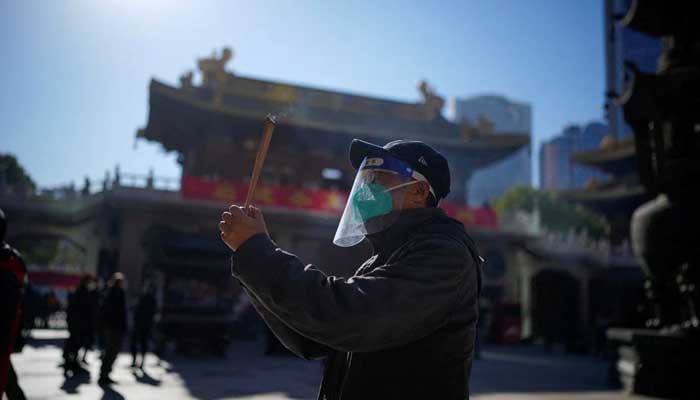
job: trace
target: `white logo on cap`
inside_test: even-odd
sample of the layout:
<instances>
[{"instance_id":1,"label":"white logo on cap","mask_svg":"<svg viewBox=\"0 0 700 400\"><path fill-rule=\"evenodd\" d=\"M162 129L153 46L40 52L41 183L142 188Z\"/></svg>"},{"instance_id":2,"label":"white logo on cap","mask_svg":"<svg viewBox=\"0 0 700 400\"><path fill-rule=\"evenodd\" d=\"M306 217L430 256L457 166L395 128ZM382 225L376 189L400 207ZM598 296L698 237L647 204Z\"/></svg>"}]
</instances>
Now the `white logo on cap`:
<instances>
[{"instance_id":1,"label":"white logo on cap","mask_svg":"<svg viewBox=\"0 0 700 400\"><path fill-rule=\"evenodd\" d=\"M418 162L426 166L428 165L427 162L423 156L420 156L420 159L419 157Z\"/></svg>"}]
</instances>

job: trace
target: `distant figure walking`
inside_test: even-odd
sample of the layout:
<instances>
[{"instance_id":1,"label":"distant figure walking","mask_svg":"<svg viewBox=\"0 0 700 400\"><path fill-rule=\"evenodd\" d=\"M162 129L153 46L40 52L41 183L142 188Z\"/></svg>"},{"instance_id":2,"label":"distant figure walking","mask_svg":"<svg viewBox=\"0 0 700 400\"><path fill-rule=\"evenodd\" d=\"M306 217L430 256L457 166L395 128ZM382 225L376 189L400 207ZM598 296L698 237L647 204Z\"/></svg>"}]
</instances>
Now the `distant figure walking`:
<instances>
[{"instance_id":1,"label":"distant figure walking","mask_svg":"<svg viewBox=\"0 0 700 400\"><path fill-rule=\"evenodd\" d=\"M80 333L80 346L83 351L82 360L83 363L87 363L86 359L87 353L95 345L98 326L100 295L99 285L97 279L93 276L90 277L92 278L87 285L87 304L85 311L83 329Z\"/></svg>"},{"instance_id":2,"label":"distant figure walking","mask_svg":"<svg viewBox=\"0 0 700 400\"><path fill-rule=\"evenodd\" d=\"M98 383L103 385L107 385L115 383L109 376L112 370L113 365L121 348L122 343L127 327L127 313L124 288L124 278L122 273L116 272L109 281L106 289L106 293L100 311L100 325L104 346L100 376Z\"/></svg>"},{"instance_id":3,"label":"distant figure walking","mask_svg":"<svg viewBox=\"0 0 700 400\"><path fill-rule=\"evenodd\" d=\"M81 348L85 348L85 353L92 346L96 325L97 311L96 304L97 300L96 291L96 282L94 277L89 274L84 275L75 291L71 293L68 300L67 315L67 320L69 336L64 346L64 358L65 362L64 366L66 375L70 373L89 373L80 363L80 358L79 353Z\"/></svg>"},{"instance_id":4,"label":"distant figure walking","mask_svg":"<svg viewBox=\"0 0 700 400\"><path fill-rule=\"evenodd\" d=\"M131 338L132 367L138 367L143 370L144 364L149 342L152 334L152 329L154 317L157 309L157 305L154 291L151 285L146 285L136 307L133 322L133 328ZM139 352L141 355L140 363L137 363L137 356Z\"/></svg>"}]
</instances>

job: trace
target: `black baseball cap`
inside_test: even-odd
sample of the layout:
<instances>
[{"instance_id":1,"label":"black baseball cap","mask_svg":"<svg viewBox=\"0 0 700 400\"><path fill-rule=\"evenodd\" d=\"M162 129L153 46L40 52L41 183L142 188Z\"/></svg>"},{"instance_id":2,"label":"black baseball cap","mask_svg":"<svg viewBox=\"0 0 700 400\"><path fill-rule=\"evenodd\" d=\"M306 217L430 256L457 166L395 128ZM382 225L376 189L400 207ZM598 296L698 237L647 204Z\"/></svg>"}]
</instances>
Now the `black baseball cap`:
<instances>
[{"instance_id":1,"label":"black baseball cap","mask_svg":"<svg viewBox=\"0 0 700 400\"><path fill-rule=\"evenodd\" d=\"M424 176L433 189L438 200L445 198L450 193L450 173L448 163L443 155L428 145L420 141L402 140L391 141L382 147L359 139L354 139L351 143L349 153L350 162L355 169L359 168L365 157L380 157L388 155L405 162L412 168Z\"/></svg>"}]
</instances>

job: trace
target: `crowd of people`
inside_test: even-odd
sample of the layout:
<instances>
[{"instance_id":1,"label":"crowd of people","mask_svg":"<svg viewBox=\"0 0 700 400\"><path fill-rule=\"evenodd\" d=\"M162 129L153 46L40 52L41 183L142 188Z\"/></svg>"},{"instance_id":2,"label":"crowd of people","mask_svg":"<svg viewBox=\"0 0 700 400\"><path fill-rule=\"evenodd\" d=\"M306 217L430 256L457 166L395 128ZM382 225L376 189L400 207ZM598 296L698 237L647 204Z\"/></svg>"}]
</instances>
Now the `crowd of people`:
<instances>
[{"instance_id":1,"label":"crowd of people","mask_svg":"<svg viewBox=\"0 0 700 400\"><path fill-rule=\"evenodd\" d=\"M100 350L101 366L98 384L109 385L115 383L109 376L129 330L127 300L125 289L126 282L123 274L117 272L111 276L104 288L100 288L98 279L90 274L84 275L75 289L69 296L66 312L66 319L69 335L63 345L63 361L64 375L68 379L89 374L87 367L87 352L96 347ZM23 305L27 299L28 281L27 269L20 254L5 241L7 223L4 213L0 208L0 398L4 394L11 400L26 398L20 386L9 355L21 351L23 343L22 328L27 319L23 314ZM146 284L134 307L131 328L130 348L132 355L132 367L142 369L151 338L154 319L157 309L155 292L152 285ZM35 315L31 310L26 315Z\"/></svg>"},{"instance_id":2,"label":"crowd of people","mask_svg":"<svg viewBox=\"0 0 700 400\"><path fill-rule=\"evenodd\" d=\"M65 342L63 352L65 376L70 377L79 374L88 374L86 353L96 345L101 349L101 366L98 384L111 384L115 383L109 376L128 331L125 280L123 274L117 272L112 276L103 290L99 290L97 281L93 275L85 275L76 289L69 297L67 312L67 321L69 337ZM130 347L132 355L132 367L143 369L144 362L151 336L154 317L157 310L155 294L151 285L145 285L143 292L135 305L131 327Z\"/></svg>"}]
</instances>

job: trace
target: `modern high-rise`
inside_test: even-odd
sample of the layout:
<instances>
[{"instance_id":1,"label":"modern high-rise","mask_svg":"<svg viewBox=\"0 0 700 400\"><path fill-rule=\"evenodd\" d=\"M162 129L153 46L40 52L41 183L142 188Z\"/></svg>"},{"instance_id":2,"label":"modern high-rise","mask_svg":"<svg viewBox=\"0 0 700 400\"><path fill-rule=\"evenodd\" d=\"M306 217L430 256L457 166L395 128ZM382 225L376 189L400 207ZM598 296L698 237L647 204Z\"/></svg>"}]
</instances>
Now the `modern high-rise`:
<instances>
[{"instance_id":1,"label":"modern high-rise","mask_svg":"<svg viewBox=\"0 0 700 400\"><path fill-rule=\"evenodd\" d=\"M532 108L530 104L512 101L501 96L491 95L484 95L462 99L450 99L449 104L449 116L454 122L459 123L465 121L471 125L478 125L480 121L488 121L490 133L497 134L516 133L531 136L532 126ZM501 195L512 186L519 185L531 185L532 178L531 171L531 147L528 145L505 159L476 171L472 176L468 184L467 195L468 204L479 205L490 202Z\"/></svg>"},{"instance_id":2,"label":"modern high-rise","mask_svg":"<svg viewBox=\"0 0 700 400\"><path fill-rule=\"evenodd\" d=\"M567 126L562 133L542 144L540 150L540 184L543 189L552 189L556 190L578 188L582 187L592 178L603 179L603 174L598 171L576 163L571 163L571 156L579 152L598 148L608 132L608 127L604 124L597 122L592 122L583 127L576 125Z\"/></svg>"}]
</instances>

